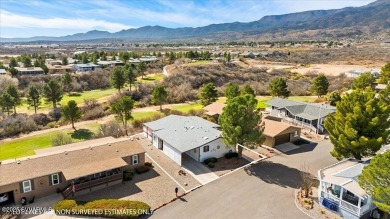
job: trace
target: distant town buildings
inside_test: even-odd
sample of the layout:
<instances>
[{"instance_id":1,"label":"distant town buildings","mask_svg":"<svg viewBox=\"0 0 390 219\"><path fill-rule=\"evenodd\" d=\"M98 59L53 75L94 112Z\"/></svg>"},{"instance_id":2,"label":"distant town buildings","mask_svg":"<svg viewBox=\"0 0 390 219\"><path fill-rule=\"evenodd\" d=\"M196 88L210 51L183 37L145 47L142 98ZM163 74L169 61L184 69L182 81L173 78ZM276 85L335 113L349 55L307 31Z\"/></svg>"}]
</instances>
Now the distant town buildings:
<instances>
[{"instance_id":1,"label":"distant town buildings","mask_svg":"<svg viewBox=\"0 0 390 219\"><path fill-rule=\"evenodd\" d=\"M21 76L22 75L31 75L44 74L44 72L42 68L40 67L15 67L15 68Z\"/></svg>"},{"instance_id":2,"label":"distant town buildings","mask_svg":"<svg viewBox=\"0 0 390 219\"><path fill-rule=\"evenodd\" d=\"M361 68L359 69L354 69L345 73L346 76L349 77L354 78L358 77L362 74L366 72L370 72L373 76L375 78L379 78L379 77L381 70L379 69L367 69Z\"/></svg>"}]
</instances>

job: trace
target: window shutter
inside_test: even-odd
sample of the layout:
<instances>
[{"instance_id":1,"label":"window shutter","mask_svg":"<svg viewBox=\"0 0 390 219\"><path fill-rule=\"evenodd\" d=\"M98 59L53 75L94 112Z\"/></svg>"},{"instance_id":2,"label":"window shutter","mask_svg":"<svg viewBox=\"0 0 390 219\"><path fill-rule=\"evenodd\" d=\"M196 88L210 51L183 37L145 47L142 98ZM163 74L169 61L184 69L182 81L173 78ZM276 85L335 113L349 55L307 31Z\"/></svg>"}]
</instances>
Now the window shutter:
<instances>
[{"instance_id":1,"label":"window shutter","mask_svg":"<svg viewBox=\"0 0 390 219\"><path fill-rule=\"evenodd\" d=\"M130 158L130 165L133 165L133 156L132 155L128 158Z\"/></svg>"},{"instance_id":2,"label":"window shutter","mask_svg":"<svg viewBox=\"0 0 390 219\"><path fill-rule=\"evenodd\" d=\"M59 183L62 183L62 174L60 173L58 173Z\"/></svg>"},{"instance_id":3,"label":"window shutter","mask_svg":"<svg viewBox=\"0 0 390 219\"><path fill-rule=\"evenodd\" d=\"M23 186L23 182L20 182L19 185L20 189L20 193L24 193Z\"/></svg>"},{"instance_id":4,"label":"window shutter","mask_svg":"<svg viewBox=\"0 0 390 219\"><path fill-rule=\"evenodd\" d=\"M29 181L31 182L31 189L32 191L35 190L34 180Z\"/></svg>"},{"instance_id":5,"label":"window shutter","mask_svg":"<svg viewBox=\"0 0 390 219\"><path fill-rule=\"evenodd\" d=\"M52 186L52 175L49 175L49 185Z\"/></svg>"}]
</instances>

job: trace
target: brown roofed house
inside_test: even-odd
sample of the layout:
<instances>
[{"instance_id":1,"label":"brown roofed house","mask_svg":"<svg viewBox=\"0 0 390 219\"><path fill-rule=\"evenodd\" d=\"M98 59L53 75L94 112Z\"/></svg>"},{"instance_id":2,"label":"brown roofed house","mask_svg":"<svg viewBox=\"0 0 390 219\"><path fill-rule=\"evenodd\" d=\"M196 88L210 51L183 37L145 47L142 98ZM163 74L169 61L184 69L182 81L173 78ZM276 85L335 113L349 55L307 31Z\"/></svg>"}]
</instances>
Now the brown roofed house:
<instances>
[{"instance_id":1,"label":"brown roofed house","mask_svg":"<svg viewBox=\"0 0 390 219\"><path fill-rule=\"evenodd\" d=\"M95 190L116 184L121 183L124 170L131 169L144 165L145 159L145 151L137 140L129 139L117 139L109 137L45 149L37 150L35 155L33 156L4 161L0 165L0 195L8 194L8 203L20 203L23 196L29 201L32 197L39 198L52 194L62 192L64 198L72 195L76 195Z\"/></svg>"}]
</instances>

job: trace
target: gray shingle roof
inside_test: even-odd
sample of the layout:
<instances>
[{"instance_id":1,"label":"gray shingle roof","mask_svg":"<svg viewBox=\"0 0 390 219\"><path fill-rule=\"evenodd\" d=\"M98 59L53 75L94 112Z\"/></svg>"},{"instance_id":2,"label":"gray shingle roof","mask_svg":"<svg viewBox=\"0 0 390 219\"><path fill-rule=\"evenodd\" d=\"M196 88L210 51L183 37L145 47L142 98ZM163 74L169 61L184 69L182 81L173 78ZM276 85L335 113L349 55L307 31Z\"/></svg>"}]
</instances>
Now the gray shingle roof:
<instances>
[{"instance_id":1,"label":"gray shingle roof","mask_svg":"<svg viewBox=\"0 0 390 219\"><path fill-rule=\"evenodd\" d=\"M220 126L216 124L195 116L183 116L171 115L158 120L153 122L145 123L144 125L152 129L154 134L181 152L185 152L201 146L221 137L222 132L216 129Z\"/></svg>"},{"instance_id":2,"label":"gray shingle roof","mask_svg":"<svg viewBox=\"0 0 390 219\"><path fill-rule=\"evenodd\" d=\"M295 101L279 98L275 98L265 103L272 106L273 106L277 108L283 108L287 109L290 113L294 115L305 119L312 120L318 119L320 117L324 117L336 111L335 107L323 104L313 104Z\"/></svg>"}]
</instances>

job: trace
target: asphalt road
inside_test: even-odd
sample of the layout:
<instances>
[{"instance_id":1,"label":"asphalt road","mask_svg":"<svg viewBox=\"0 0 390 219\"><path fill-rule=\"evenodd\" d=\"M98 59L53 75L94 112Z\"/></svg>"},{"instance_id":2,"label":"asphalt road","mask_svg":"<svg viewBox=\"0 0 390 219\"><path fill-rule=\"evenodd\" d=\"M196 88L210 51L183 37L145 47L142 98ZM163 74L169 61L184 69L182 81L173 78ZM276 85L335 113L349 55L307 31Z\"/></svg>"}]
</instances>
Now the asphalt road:
<instances>
[{"instance_id":1,"label":"asphalt road","mask_svg":"<svg viewBox=\"0 0 390 219\"><path fill-rule=\"evenodd\" d=\"M311 174L316 174L318 169L332 164L338 161L329 154L332 146L329 141L323 141L315 146L308 146L292 151L288 154L283 154L260 162L244 170L240 170L208 184L194 191L180 199L156 211L150 218L184 218L188 219L193 218L211 218L216 219L221 218L225 219L236 218L283 218L296 219L309 218L296 208L294 201L294 190L300 186L300 169L303 163L310 168Z\"/></svg>"}]
</instances>

